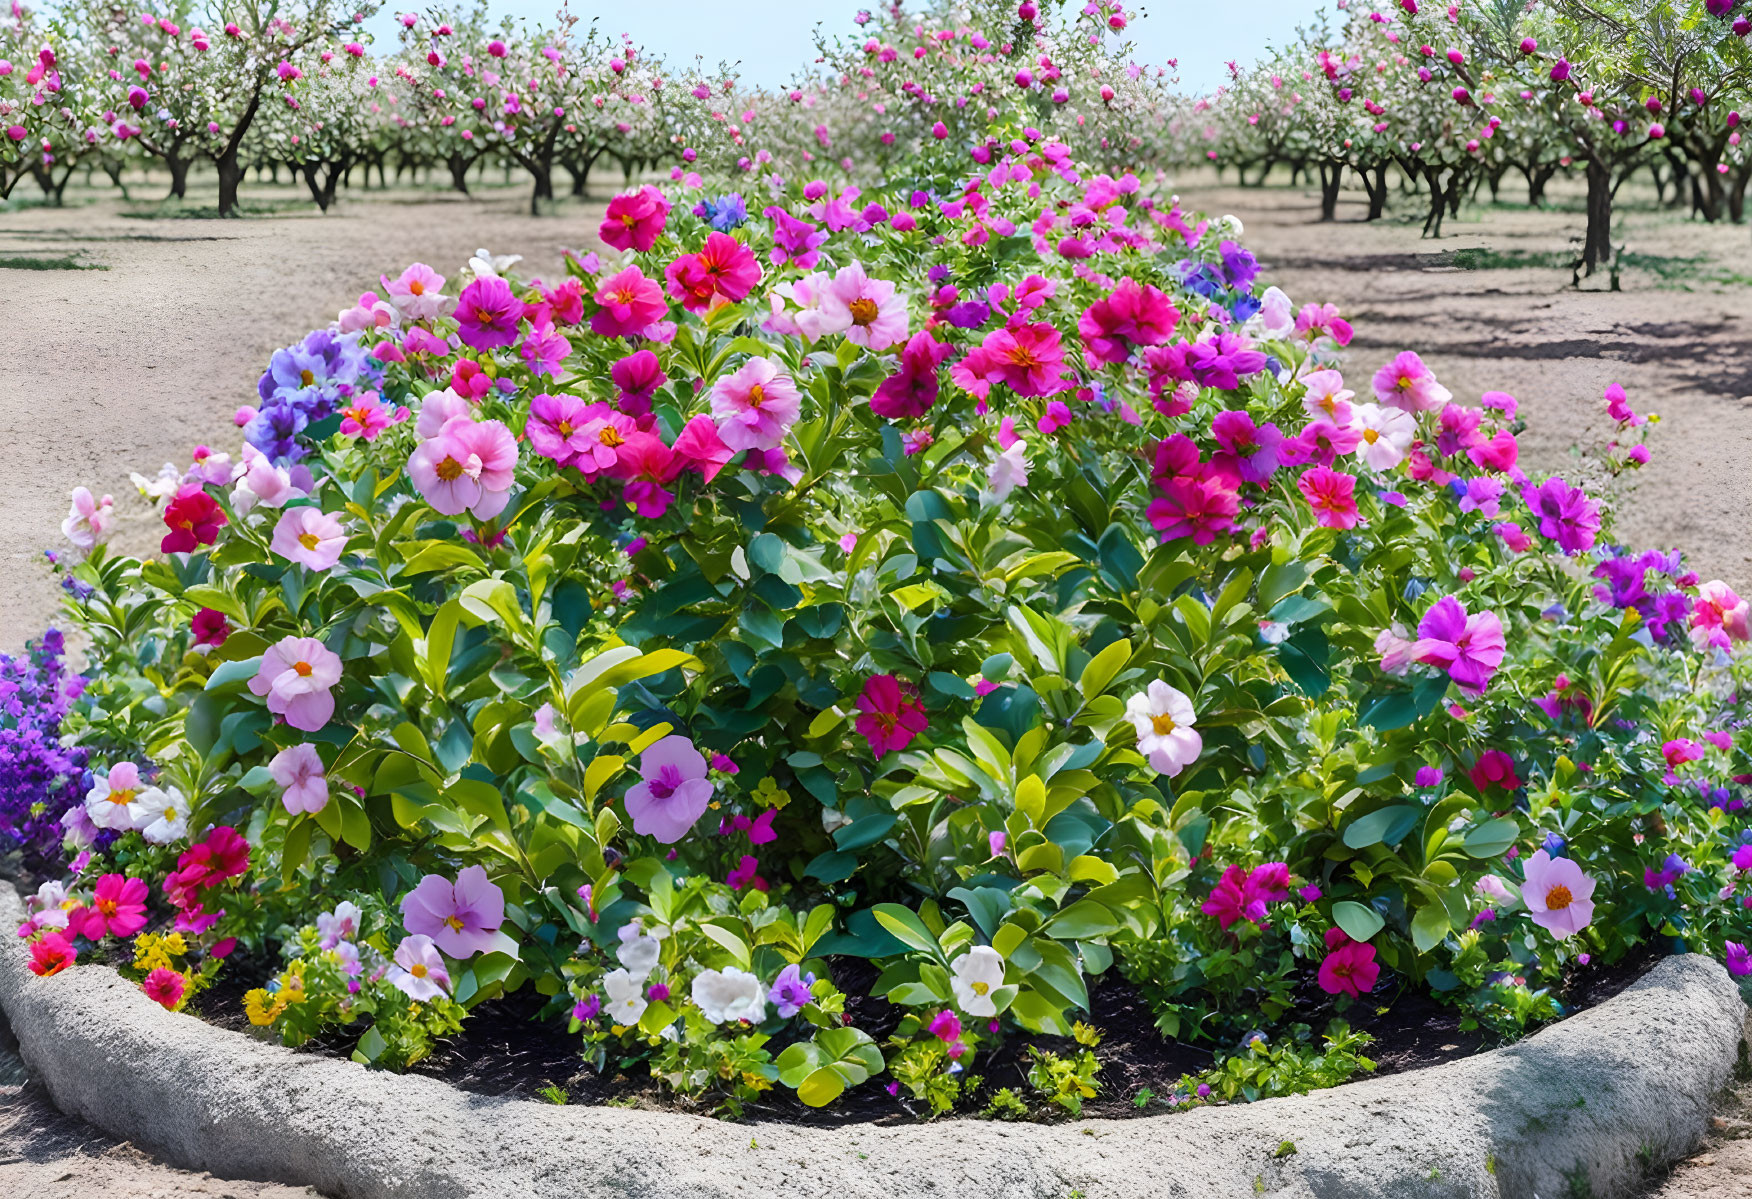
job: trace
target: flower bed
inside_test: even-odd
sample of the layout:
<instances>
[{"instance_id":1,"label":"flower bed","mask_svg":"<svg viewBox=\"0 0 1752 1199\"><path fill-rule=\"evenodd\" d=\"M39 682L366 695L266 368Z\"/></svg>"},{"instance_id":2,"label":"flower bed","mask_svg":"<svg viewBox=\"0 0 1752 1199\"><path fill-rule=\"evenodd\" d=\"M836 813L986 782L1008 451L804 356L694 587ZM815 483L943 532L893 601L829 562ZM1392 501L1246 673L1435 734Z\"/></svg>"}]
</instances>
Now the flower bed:
<instances>
[{"instance_id":1,"label":"flower bed","mask_svg":"<svg viewBox=\"0 0 1752 1199\"><path fill-rule=\"evenodd\" d=\"M240 423L244 446L140 482L166 525L160 557L140 561L106 549L112 502L75 493L63 579L91 657L86 677L21 712L71 745L10 836L71 866L42 885L23 930L40 975L106 955L166 1009L187 1008L240 948L275 968L240 1001L248 1023L293 1045L340 1037L358 1060L403 1069L508 992L574 1037L582 1061L705 1108L738 1114L780 1088L811 1108L879 1088L917 1112L1078 1113L1103 1087L1090 988L1129 987L1162 1033L1217 1054L1212 1068L1123 1097L1143 1111L1325 1086L1363 1068L1357 1013L1409 991L1452 1007L1458 1031L1511 1035L1563 1013L1560 979L1656 947L1705 949L1742 976L1752 854L1738 689L1748 604L1665 555L1624 553L1604 539L1608 513L1579 486L1519 470L1513 396L1455 399L1414 352L1355 369L1338 358L1352 331L1336 310L1264 288L1236 221L1200 219L1021 124L976 147L977 175L921 172L874 193L772 179L767 202L713 193L689 173L611 201L594 251L539 279L484 253L450 277L417 263L272 360ZM1605 396L1622 432L1600 473L1645 461L1629 397Z\"/></svg>"}]
</instances>

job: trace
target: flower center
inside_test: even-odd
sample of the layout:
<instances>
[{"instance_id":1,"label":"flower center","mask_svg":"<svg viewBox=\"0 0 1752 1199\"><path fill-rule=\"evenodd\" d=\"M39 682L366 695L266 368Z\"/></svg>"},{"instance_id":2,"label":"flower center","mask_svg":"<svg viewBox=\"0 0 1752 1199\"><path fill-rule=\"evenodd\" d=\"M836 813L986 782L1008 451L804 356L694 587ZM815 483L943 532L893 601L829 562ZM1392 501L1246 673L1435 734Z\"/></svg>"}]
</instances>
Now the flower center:
<instances>
[{"instance_id":1,"label":"flower center","mask_svg":"<svg viewBox=\"0 0 1752 1199\"><path fill-rule=\"evenodd\" d=\"M1040 365L1040 359L1028 348L1020 345L1010 352L1010 360L1013 365L1025 369L1031 369Z\"/></svg>"},{"instance_id":2,"label":"flower center","mask_svg":"<svg viewBox=\"0 0 1752 1199\"><path fill-rule=\"evenodd\" d=\"M489 325L493 323L495 318L495 314L486 308L477 306L475 313L475 319L478 324Z\"/></svg>"},{"instance_id":3,"label":"flower center","mask_svg":"<svg viewBox=\"0 0 1752 1199\"><path fill-rule=\"evenodd\" d=\"M1172 733L1179 726L1171 715L1164 713L1152 716L1152 731L1159 736L1166 736Z\"/></svg>"},{"instance_id":4,"label":"flower center","mask_svg":"<svg viewBox=\"0 0 1752 1199\"><path fill-rule=\"evenodd\" d=\"M136 793L132 790L112 790L106 798L109 803L124 806L132 802Z\"/></svg>"},{"instance_id":5,"label":"flower center","mask_svg":"<svg viewBox=\"0 0 1752 1199\"><path fill-rule=\"evenodd\" d=\"M417 280L409 283L409 291L412 296L423 296L425 289L424 284Z\"/></svg>"},{"instance_id":6,"label":"flower center","mask_svg":"<svg viewBox=\"0 0 1752 1199\"><path fill-rule=\"evenodd\" d=\"M1560 884L1549 889L1546 896L1546 905L1548 910L1555 911L1566 909L1573 902L1573 897L1568 887Z\"/></svg>"},{"instance_id":7,"label":"flower center","mask_svg":"<svg viewBox=\"0 0 1752 1199\"><path fill-rule=\"evenodd\" d=\"M976 981L971 984L971 989L975 994L983 997L989 993L990 989L990 985L983 981Z\"/></svg>"},{"instance_id":8,"label":"flower center","mask_svg":"<svg viewBox=\"0 0 1752 1199\"><path fill-rule=\"evenodd\" d=\"M599 441L602 445L613 448L624 444L624 439L615 427L611 425L606 427L599 433Z\"/></svg>"},{"instance_id":9,"label":"flower center","mask_svg":"<svg viewBox=\"0 0 1752 1199\"><path fill-rule=\"evenodd\" d=\"M762 406L765 398L763 386L756 383L750 390L748 396L748 402L751 407L758 409Z\"/></svg>"},{"instance_id":10,"label":"flower center","mask_svg":"<svg viewBox=\"0 0 1752 1199\"><path fill-rule=\"evenodd\" d=\"M1409 376L1402 375L1397 382L1397 386L1403 390L1408 390L1414 385L1415 380Z\"/></svg>"},{"instance_id":11,"label":"flower center","mask_svg":"<svg viewBox=\"0 0 1752 1199\"><path fill-rule=\"evenodd\" d=\"M1378 431L1374 429L1364 429L1362 435L1363 439L1367 444L1374 445L1378 440L1380 435Z\"/></svg>"},{"instance_id":12,"label":"flower center","mask_svg":"<svg viewBox=\"0 0 1752 1199\"><path fill-rule=\"evenodd\" d=\"M115 900L98 898L94 905L102 916L107 918L115 916L117 911L118 905Z\"/></svg>"},{"instance_id":13,"label":"flower center","mask_svg":"<svg viewBox=\"0 0 1752 1199\"><path fill-rule=\"evenodd\" d=\"M313 533L309 532L305 532L298 535L297 539L300 545L307 550L312 551L317 549L319 542L319 538Z\"/></svg>"},{"instance_id":14,"label":"flower center","mask_svg":"<svg viewBox=\"0 0 1752 1199\"><path fill-rule=\"evenodd\" d=\"M440 480L447 482L454 481L463 474L463 465L452 457L448 457L438 464L435 472Z\"/></svg>"},{"instance_id":15,"label":"flower center","mask_svg":"<svg viewBox=\"0 0 1752 1199\"><path fill-rule=\"evenodd\" d=\"M300 377L302 385L306 387L311 386L314 381L314 373L307 369L300 372Z\"/></svg>"},{"instance_id":16,"label":"flower center","mask_svg":"<svg viewBox=\"0 0 1752 1199\"><path fill-rule=\"evenodd\" d=\"M292 669L301 677L310 677L313 673L313 668L308 662L302 661L294 663Z\"/></svg>"},{"instance_id":17,"label":"flower center","mask_svg":"<svg viewBox=\"0 0 1752 1199\"><path fill-rule=\"evenodd\" d=\"M574 430L570 422L566 420L561 420L556 427L559 434L562 438L570 438Z\"/></svg>"},{"instance_id":18,"label":"flower center","mask_svg":"<svg viewBox=\"0 0 1752 1199\"><path fill-rule=\"evenodd\" d=\"M631 213L624 213L620 219L624 226L630 229L636 225L637 219L635 215Z\"/></svg>"},{"instance_id":19,"label":"flower center","mask_svg":"<svg viewBox=\"0 0 1752 1199\"><path fill-rule=\"evenodd\" d=\"M428 967L423 963L416 962L409 970L410 975L418 979L423 979L427 978L429 973Z\"/></svg>"},{"instance_id":20,"label":"flower center","mask_svg":"<svg viewBox=\"0 0 1752 1199\"><path fill-rule=\"evenodd\" d=\"M876 302L867 298L861 297L851 302L848 306L854 322L857 326L867 326L873 323L877 317L879 310Z\"/></svg>"},{"instance_id":21,"label":"flower center","mask_svg":"<svg viewBox=\"0 0 1752 1199\"><path fill-rule=\"evenodd\" d=\"M648 781L648 786L653 797L660 800L668 800L679 787L683 781L677 768L671 765L665 765L658 771L657 775Z\"/></svg>"},{"instance_id":22,"label":"flower center","mask_svg":"<svg viewBox=\"0 0 1752 1199\"><path fill-rule=\"evenodd\" d=\"M464 930L464 925L461 919L454 913L444 919L443 923L454 931L461 932Z\"/></svg>"}]
</instances>

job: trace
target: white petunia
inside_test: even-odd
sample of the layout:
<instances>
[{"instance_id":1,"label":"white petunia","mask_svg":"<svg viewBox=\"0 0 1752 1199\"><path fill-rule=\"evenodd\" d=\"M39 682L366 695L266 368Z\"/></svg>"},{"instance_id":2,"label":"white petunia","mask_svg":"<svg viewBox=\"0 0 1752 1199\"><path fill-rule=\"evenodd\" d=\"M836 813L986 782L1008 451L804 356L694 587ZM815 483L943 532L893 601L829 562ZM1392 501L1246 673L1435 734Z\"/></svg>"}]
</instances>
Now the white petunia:
<instances>
[{"instance_id":1,"label":"white petunia","mask_svg":"<svg viewBox=\"0 0 1752 1199\"><path fill-rule=\"evenodd\" d=\"M1027 486L1029 477L1025 441L1017 440L995 458L988 469L987 489L981 500L986 503L1002 503L1017 486Z\"/></svg>"},{"instance_id":2,"label":"white petunia","mask_svg":"<svg viewBox=\"0 0 1752 1199\"><path fill-rule=\"evenodd\" d=\"M616 969L605 974L602 981L608 1000L603 1009L613 1024L623 1026L636 1025L648 1006L643 994L641 983L625 969Z\"/></svg>"},{"instance_id":3,"label":"white petunia","mask_svg":"<svg viewBox=\"0 0 1752 1199\"><path fill-rule=\"evenodd\" d=\"M751 1023L760 1023L766 1016L766 992L758 977L732 966L721 970L705 970L694 978L690 995L709 1023L720 1024L746 1020Z\"/></svg>"},{"instance_id":4,"label":"white petunia","mask_svg":"<svg viewBox=\"0 0 1752 1199\"><path fill-rule=\"evenodd\" d=\"M1411 413L1395 408L1387 408L1370 403L1353 406L1353 420L1361 436L1355 451L1372 469L1379 471L1391 470L1403 460L1416 434L1416 419Z\"/></svg>"},{"instance_id":5,"label":"white petunia","mask_svg":"<svg viewBox=\"0 0 1752 1199\"><path fill-rule=\"evenodd\" d=\"M107 769L94 771L93 785L86 795L84 805L91 822L99 828L123 832L135 828L130 808L145 786L140 777L138 768L133 762L119 762Z\"/></svg>"},{"instance_id":6,"label":"white petunia","mask_svg":"<svg viewBox=\"0 0 1752 1199\"><path fill-rule=\"evenodd\" d=\"M648 936L637 921L632 921L622 927L618 933L621 943L615 954L632 978L642 981L649 976L659 963L662 936L666 930L660 928Z\"/></svg>"},{"instance_id":7,"label":"white petunia","mask_svg":"<svg viewBox=\"0 0 1752 1199\"><path fill-rule=\"evenodd\" d=\"M1137 732L1139 752L1147 756L1152 766L1160 773L1172 777L1196 760L1202 751L1202 738L1195 727L1196 715L1188 696L1161 680L1153 680L1143 692L1132 695L1127 701L1126 714Z\"/></svg>"},{"instance_id":8,"label":"white petunia","mask_svg":"<svg viewBox=\"0 0 1752 1199\"><path fill-rule=\"evenodd\" d=\"M186 837L188 829L188 806L182 793L174 787L150 787L140 793L133 803L129 804L129 814L133 825L149 843L162 845L173 843Z\"/></svg>"},{"instance_id":9,"label":"white petunia","mask_svg":"<svg viewBox=\"0 0 1752 1199\"><path fill-rule=\"evenodd\" d=\"M980 945L974 947L951 964L951 982L956 1003L966 1014L976 1017L993 1017L997 1015L997 1007L992 994L1003 985L1005 965L1004 959L993 947Z\"/></svg>"}]
</instances>

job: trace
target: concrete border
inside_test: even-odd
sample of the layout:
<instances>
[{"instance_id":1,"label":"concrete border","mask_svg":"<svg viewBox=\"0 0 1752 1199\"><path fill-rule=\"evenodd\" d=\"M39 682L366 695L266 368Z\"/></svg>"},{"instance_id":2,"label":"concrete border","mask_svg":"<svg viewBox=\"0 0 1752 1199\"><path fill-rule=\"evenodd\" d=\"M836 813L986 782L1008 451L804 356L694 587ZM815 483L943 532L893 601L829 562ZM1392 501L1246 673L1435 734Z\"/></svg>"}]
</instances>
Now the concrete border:
<instances>
[{"instance_id":1,"label":"concrete border","mask_svg":"<svg viewBox=\"0 0 1752 1199\"><path fill-rule=\"evenodd\" d=\"M1153 1199L1266 1195L1295 1199L1553 1199L1574 1194L1607 1199L1636 1194L1647 1171L1690 1153L1743 1052L1747 1010L1721 965L1695 954L1667 959L1621 995L1510 1047L1419 1072L1360 1082L1313 1095L1136 1119L1039 1125L954 1121L899 1127L736 1124L665 1113L484 1098L427 1078L389 1075L346 1062L291 1051L161 1010L110 969L84 965L47 980L29 974L21 942L7 934L0 952L0 998L26 1061L61 1109L182 1165L224 1176L310 1185L343 1199L445 1199L467 1195L531 1199L718 1199L778 1195L793 1199L963 1199ZM0 931L9 932L23 916L15 891L0 883Z\"/></svg>"}]
</instances>

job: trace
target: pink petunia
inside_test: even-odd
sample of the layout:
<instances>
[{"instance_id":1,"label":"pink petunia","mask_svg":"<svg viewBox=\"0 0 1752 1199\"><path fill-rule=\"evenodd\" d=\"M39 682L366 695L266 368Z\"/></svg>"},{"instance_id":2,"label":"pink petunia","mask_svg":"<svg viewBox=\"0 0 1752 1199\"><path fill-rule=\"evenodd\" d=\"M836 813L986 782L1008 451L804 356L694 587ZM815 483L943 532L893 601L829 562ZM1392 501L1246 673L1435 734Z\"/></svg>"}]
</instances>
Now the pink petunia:
<instances>
[{"instance_id":1,"label":"pink petunia","mask_svg":"<svg viewBox=\"0 0 1752 1199\"><path fill-rule=\"evenodd\" d=\"M629 266L601 283L593 298L600 307L591 319L590 329L599 336L629 338L645 334L648 329L668 315L669 307L659 283L646 277L637 266Z\"/></svg>"},{"instance_id":2,"label":"pink petunia","mask_svg":"<svg viewBox=\"0 0 1752 1199\"><path fill-rule=\"evenodd\" d=\"M1416 353L1406 350L1378 370L1372 380L1373 389L1380 404L1414 413L1442 408L1452 397L1451 392L1436 381L1433 374Z\"/></svg>"},{"instance_id":3,"label":"pink petunia","mask_svg":"<svg viewBox=\"0 0 1752 1199\"><path fill-rule=\"evenodd\" d=\"M345 549L349 537L338 519L313 507L304 506L285 510L276 524L270 544L272 552L314 571L326 571L335 566Z\"/></svg>"},{"instance_id":4,"label":"pink petunia","mask_svg":"<svg viewBox=\"0 0 1752 1199\"><path fill-rule=\"evenodd\" d=\"M895 285L889 281L870 278L860 264L854 262L840 269L821 291L820 310L824 317L837 323L843 314L846 340L879 352L904 341L908 338L908 315L905 300L897 295Z\"/></svg>"},{"instance_id":5,"label":"pink petunia","mask_svg":"<svg viewBox=\"0 0 1752 1199\"><path fill-rule=\"evenodd\" d=\"M387 428L405 421L409 418L409 410L404 406L391 407L383 401L377 391L364 391L339 410L343 418L339 431L344 436L361 437L369 443Z\"/></svg>"},{"instance_id":6,"label":"pink petunia","mask_svg":"<svg viewBox=\"0 0 1752 1199\"><path fill-rule=\"evenodd\" d=\"M637 192L620 194L611 199L598 233L605 243L617 249L641 252L649 251L664 230L671 205L660 189L647 184Z\"/></svg>"},{"instance_id":7,"label":"pink petunia","mask_svg":"<svg viewBox=\"0 0 1752 1199\"><path fill-rule=\"evenodd\" d=\"M447 298L441 294L446 279L424 263L414 263L405 269L399 278L393 281L383 277L380 281L388 296L389 303L404 317L411 320L432 319L442 314Z\"/></svg>"},{"instance_id":8,"label":"pink petunia","mask_svg":"<svg viewBox=\"0 0 1752 1199\"><path fill-rule=\"evenodd\" d=\"M952 366L951 377L957 385L980 399L988 398L992 385L1001 384L1021 397L1041 397L1054 394L1064 388L1063 370L1065 362L1059 330L1051 324L1039 323L996 329L986 335L981 345Z\"/></svg>"},{"instance_id":9,"label":"pink petunia","mask_svg":"<svg viewBox=\"0 0 1752 1199\"><path fill-rule=\"evenodd\" d=\"M519 449L510 431L498 420L475 422L463 415L448 420L436 436L421 443L412 454L408 464L409 476L425 500L438 513L452 517L468 511L480 520L491 520L508 505Z\"/></svg>"},{"instance_id":10,"label":"pink petunia","mask_svg":"<svg viewBox=\"0 0 1752 1199\"><path fill-rule=\"evenodd\" d=\"M550 395L544 393L533 396L524 434L535 452L563 467L585 453L597 448L606 451L608 464L612 464L614 457L612 448L604 446L593 436L588 426L607 411L604 405L586 405L584 401L570 394Z\"/></svg>"},{"instance_id":11,"label":"pink petunia","mask_svg":"<svg viewBox=\"0 0 1752 1199\"><path fill-rule=\"evenodd\" d=\"M448 992L451 982L445 963L432 936L413 934L404 938L397 946L392 965L385 975L385 980L416 1002L431 1002Z\"/></svg>"},{"instance_id":12,"label":"pink petunia","mask_svg":"<svg viewBox=\"0 0 1752 1199\"><path fill-rule=\"evenodd\" d=\"M1354 998L1373 990L1378 980L1380 971L1373 944L1354 942L1342 929L1332 928L1324 932L1328 951L1319 968L1317 978L1320 986L1330 995L1346 994Z\"/></svg>"},{"instance_id":13,"label":"pink petunia","mask_svg":"<svg viewBox=\"0 0 1752 1199\"><path fill-rule=\"evenodd\" d=\"M1425 614L1418 626L1417 661L1446 669L1453 681L1468 691L1482 695L1502 661L1505 649L1504 631L1500 620L1495 613L1487 611L1469 615L1457 597L1440 598Z\"/></svg>"},{"instance_id":14,"label":"pink petunia","mask_svg":"<svg viewBox=\"0 0 1752 1199\"><path fill-rule=\"evenodd\" d=\"M664 269L669 293L691 312L701 312L723 303L732 303L744 299L760 280L762 272L758 261L749 249L728 234L714 231L699 252L679 257Z\"/></svg>"},{"instance_id":15,"label":"pink petunia","mask_svg":"<svg viewBox=\"0 0 1752 1199\"><path fill-rule=\"evenodd\" d=\"M1699 648L1713 647L1730 650L1733 643L1747 641L1752 634L1748 626L1749 604L1720 579L1699 584L1697 597L1693 602L1690 624L1690 637Z\"/></svg>"},{"instance_id":16,"label":"pink petunia","mask_svg":"<svg viewBox=\"0 0 1752 1199\"><path fill-rule=\"evenodd\" d=\"M1355 496L1356 477L1321 466L1306 471L1297 479L1298 488L1312 509L1320 526L1338 529L1350 529L1356 527L1360 518Z\"/></svg>"},{"instance_id":17,"label":"pink petunia","mask_svg":"<svg viewBox=\"0 0 1752 1199\"><path fill-rule=\"evenodd\" d=\"M856 731L866 738L873 754L879 759L891 752L905 749L915 737L926 730L929 722L924 707L894 675L884 674L868 677L858 700L860 714L855 723Z\"/></svg>"},{"instance_id":18,"label":"pink petunia","mask_svg":"<svg viewBox=\"0 0 1752 1199\"><path fill-rule=\"evenodd\" d=\"M280 750L270 762L268 769L276 784L283 788L281 799L285 810L292 815L303 813L315 814L325 808L329 799L329 788L322 759L313 745L302 743Z\"/></svg>"},{"instance_id":19,"label":"pink petunia","mask_svg":"<svg viewBox=\"0 0 1752 1199\"><path fill-rule=\"evenodd\" d=\"M131 937L147 924L146 903L149 892L147 884L139 878L128 878L118 873L102 875L97 884L90 904L74 912L70 924L74 932L93 942L102 940L104 936Z\"/></svg>"},{"instance_id":20,"label":"pink petunia","mask_svg":"<svg viewBox=\"0 0 1752 1199\"><path fill-rule=\"evenodd\" d=\"M333 714L335 702L330 690L342 679L342 661L317 639L289 636L265 650L257 673L247 684L252 693L265 698L270 711L285 718L290 726L306 732L316 732L325 726Z\"/></svg>"},{"instance_id":21,"label":"pink petunia","mask_svg":"<svg viewBox=\"0 0 1752 1199\"><path fill-rule=\"evenodd\" d=\"M1135 348L1162 345L1172 336L1180 315L1167 296L1156 287L1140 284L1128 277L1122 279L1110 294L1090 305L1079 318L1078 332L1084 344L1085 361L1091 370L1099 369L1100 364L1126 362Z\"/></svg>"},{"instance_id":22,"label":"pink petunia","mask_svg":"<svg viewBox=\"0 0 1752 1199\"><path fill-rule=\"evenodd\" d=\"M692 829L709 805L716 787L707 776L707 762L687 736L671 735L661 739L646 749L640 759L641 781L630 788L623 799L627 812L633 819L634 831L669 845L678 841Z\"/></svg>"},{"instance_id":23,"label":"pink petunia","mask_svg":"<svg viewBox=\"0 0 1752 1199\"><path fill-rule=\"evenodd\" d=\"M1534 922L1561 939L1574 935L1590 924L1594 913L1592 898L1596 881L1585 874L1577 863L1568 858L1553 859L1546 850L1540 849L1526 861L1521 892L1523 903Z\"/></svg>"},{"instance_id":24,"label":"pink petunia","mask_svg":"<svg viewBox=\"0 0 1752 1199\"><path fill-rule=\"evenodd\" d=\"M504 919L504 898L501 889L491 882L484 868L476 865L462 868L454 883L436 874L428 874L403 899L400 906L404 925L411 934L430 937L442 951L455 958L466 958L493 948Z\"/></svg>"},{"instance_id":25,"label":"pink petunia","mask_svg":"<svg viewBox=\"0 0 1752 1199\"><path fill-rule=\"evenodd\" d=\"M511 346L517 339L518 329L524 315L524 306L504 280L496 277L480 277L468 284L459 295L454 314L460 325L458 335L465 344L476 350L489 350Z\"/></svg>"},{"instance_id":26,"label":"pink petunia","mask_svg":"<svg viewBox=\"0 0 1752 1199\"><path fill-rule=\"evenodd\" d=\"M788 430L800 415L801 397L790 377L782 372L773 360L762 357L752 357L736 372L717 381L710 395L711 411L725 445L736 451L773 449L781 445Z\"/></svg>"}]
</instances>

